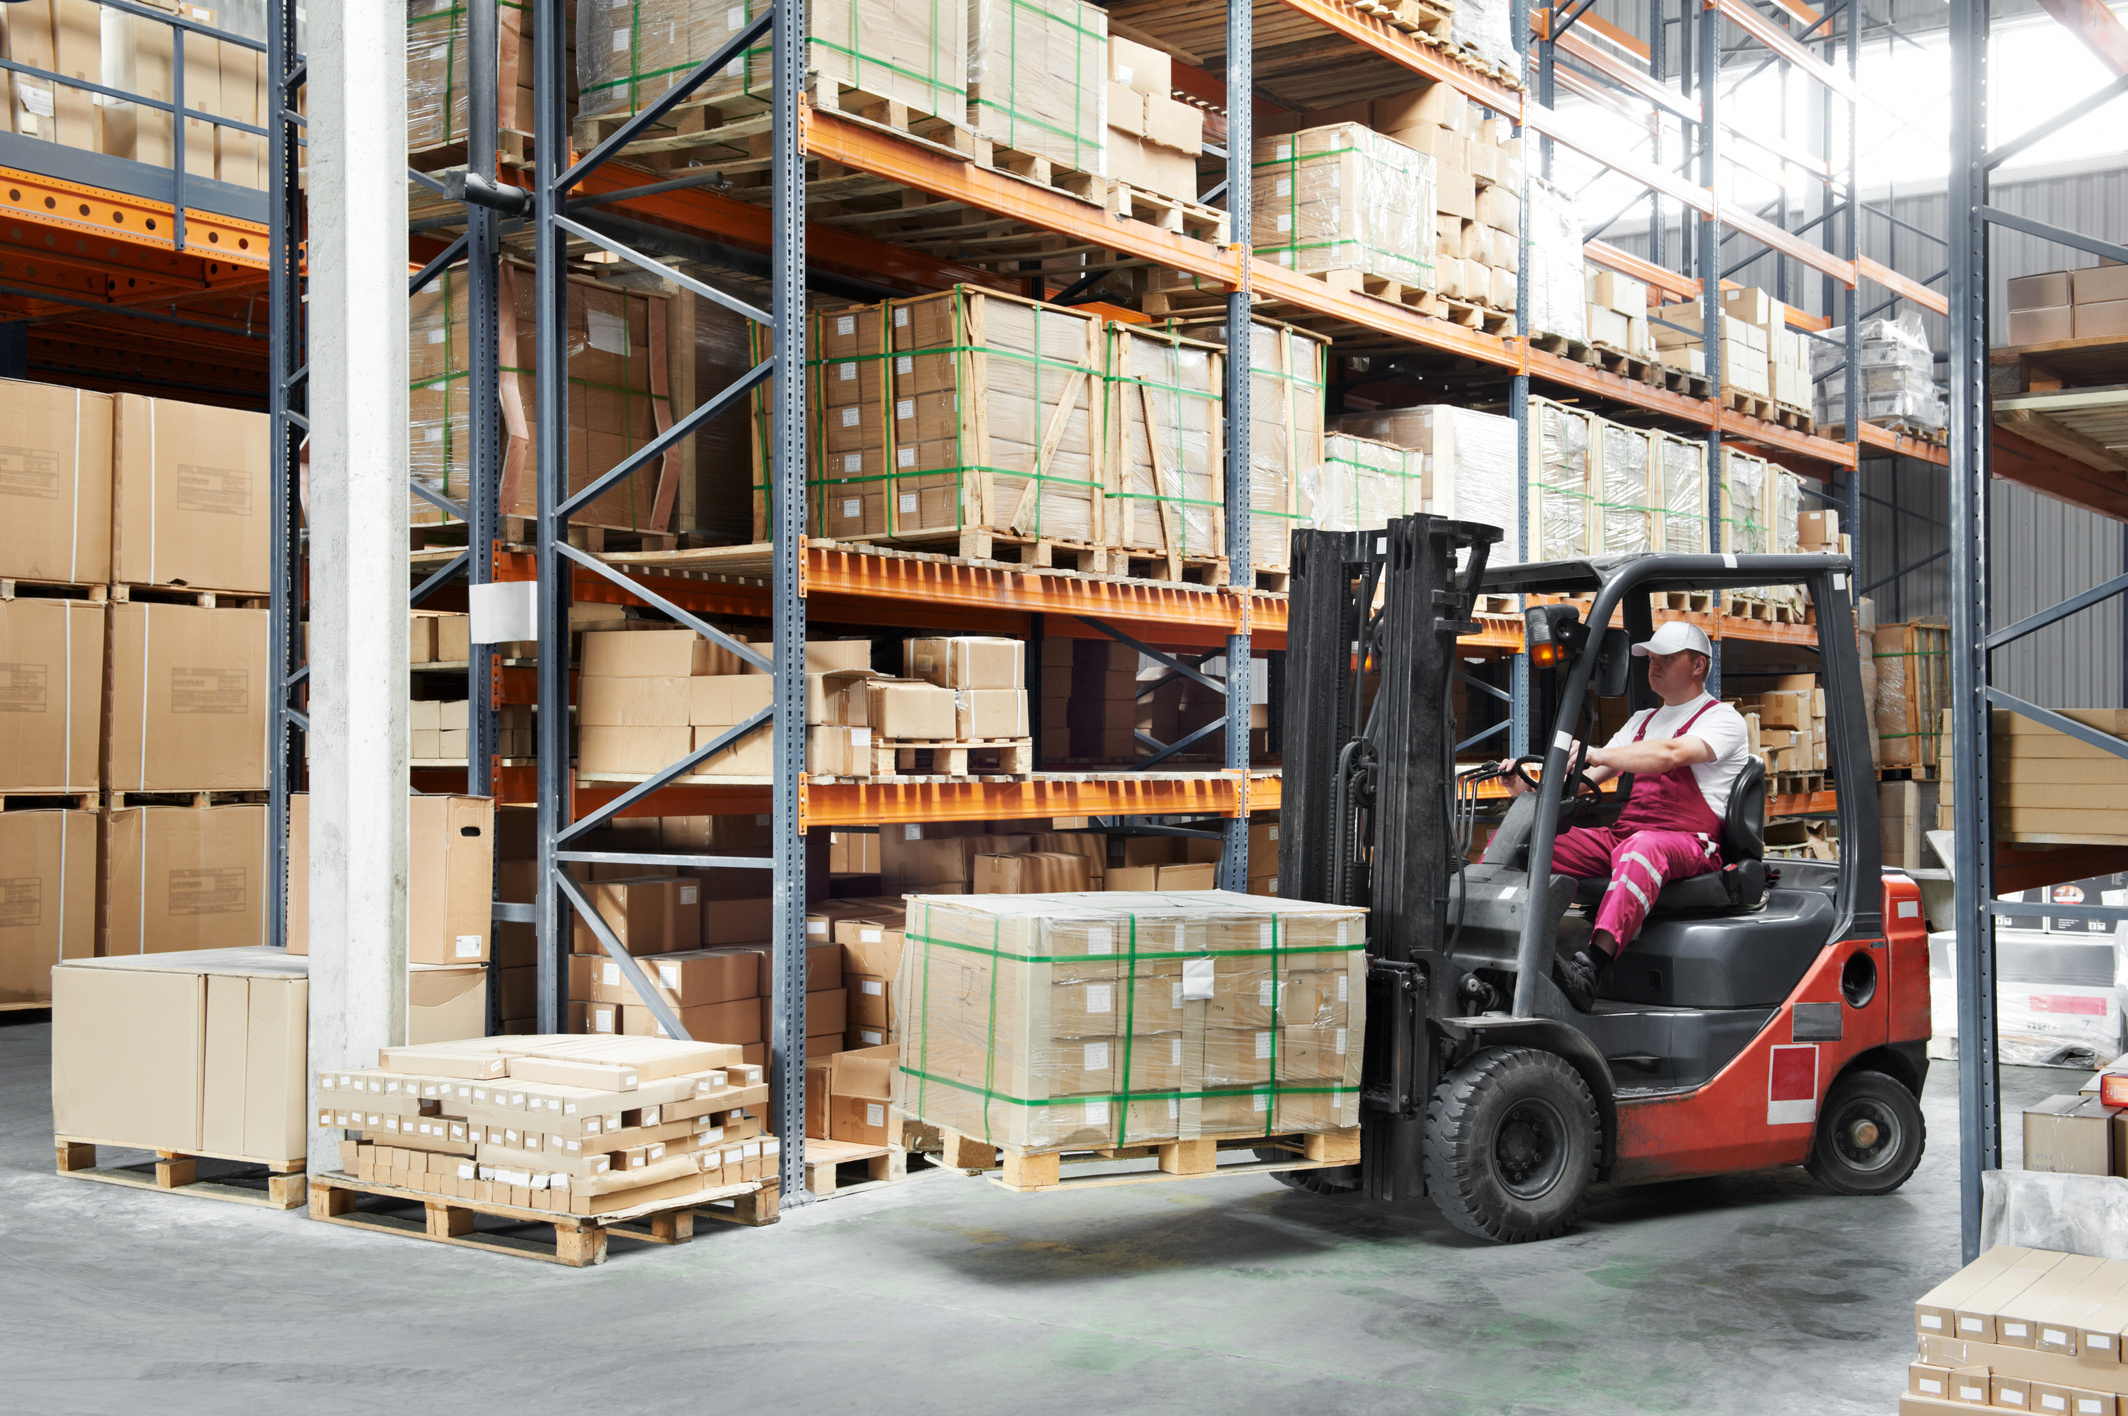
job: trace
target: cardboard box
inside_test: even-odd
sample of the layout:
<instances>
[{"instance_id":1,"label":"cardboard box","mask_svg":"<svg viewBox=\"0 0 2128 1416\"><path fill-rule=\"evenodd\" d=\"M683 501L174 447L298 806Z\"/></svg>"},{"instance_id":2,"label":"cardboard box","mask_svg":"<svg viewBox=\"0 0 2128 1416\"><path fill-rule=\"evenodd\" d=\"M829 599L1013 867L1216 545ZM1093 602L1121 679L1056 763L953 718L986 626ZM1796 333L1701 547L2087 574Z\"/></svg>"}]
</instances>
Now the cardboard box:
<instances>
[{"instance_id":1,"label":"cardboard box","mask_svg":"<svg viewBox=\"0 0 2128 1416\"><path fill-rule=\"evenodd\" d=\"M10 431L0 450L0 514L6 517L7 534L0 538L0 576L96 585L109 581L112 480L112 400L108 394L36 383L0 379L0 417Z\"/></svg>"},{"instance_id":2,"label":"cardboard box","mask_svg":"<svg viewBox=\"0 0 2128 1416\"><path fill-rule=\"evenodd\" d=\"M481 965L461 966L412 964L408 980L406 1036L410 1045L483 1037L487 1035L487 969Z\"/></svg>"},{"instance_id":3,"label":"cardboard box","mask_svg":"<svg viewBox=\"0 0 2128 1416\"><path fill-rule=\"evenodd\" d=\"M953 691L930 683L911 680L875 679L866 682L867 714L873 732L883 740L954 741L957 728L957 710Z\"/></svg>"},{"instance_id":4,"label":"cardboard box","mask_svg":"<svg viewBox=\"0 0 2128 1416\"><path fill-rule=\"evenodd\" d=\"M1210 863L1180 863L1168 865L1118 868L1109 870L1105 876L1105 888L1110 891L1188 891L1216 889L1217 866Z\"/></svg>"},{"instance_id":5,"label":"cardboard box","mask_svg":"<svg viewBox=\"0 0 2128 1416\"><path fill-rule=\"evenodd\" d=\"M977 855L972 862L972 892L978 894L1038 894L1085 891L1092 888L1086 857L1074 853L1025 853Z\"/></svg>"},{"instance_id":6,"label":"cardboard box","mask_svg":"<svg viewBox=\"0 0 2128 1416\"><path fill-rule=\"evenodd\" d=\"M585 724L578 729L578 767L580 772L636 775L657 772L688 755L695 741L694 731L686 726L628 727ZM700 770L709 770L708 762Z\"/></svg>"},{"instance_id":7,"label":"cardboard box","mask_svg":"<svg viewBox=\"0 0 2128 1416\"><path fill-rule=\"evenodd\" d=\"M2080 303L2074 307L2074 338L2115 337L2128 335L2128 300L2116 300L2101 303L2085 304Z\"/></svg>"},{"instance_id":8,"label":"cardboard box","mask_svg":"<svg viewBox=\"0 0 2128 1416\"><path fill-rule=\"evenodd\" d=\"M698 883L675 877L644 876L625 879L589 882L584 888L587 899L611 929L624 949L632 955L653 955L694 949L704 940ZM582 918L574 918L571 949L580 954L601 954L605 952L596 934Z\"/></svg>"},{"instance_id":9,"label":"cardboard box","mask_svg":"<svg viewBox=\"0 0 2128 1416\"><path fill-rule=\"evenodd\" d=\"M1142 94L1169 97L1172 91L1172 61L1166 52L1111 34L1109 38L1109 79L1114 83L1128 87Z\"/></svg>"},{"instance_id":10,"label":"cardboard box","mask_svg":"<svg viewBox=\"0 0 2128 1416\"><path fill-rule=\"evenodd\" d=\"M119 393L115 402L112 550L112 579L120 583L185 586L266 595L271 589L269 423L263 414Z\"/></svg>"},{"instance_id":11,"label":"cardboard box","mask_svg":"<svg viewBox=\"0 0 2128 1416\"><path fill-rule=\"evenodd\" d=\"M690 1037L698 1041L711 1041L744 1046L762 1042L763 1036L760 1001L756 999L743 999L674 1010L679 1021ZM648 1006L641 1004L625 1004L613 1009L618 1015L617 1033L633 1036L659 1037L667 1036ZM588 1005L596 1011L608 1005Z\"/></svg>"},{"instance_id":12,"label":"cardboard box","mask_svg":"<svg viewBox=\"0 0 2128 1416\"><path fill-rule=\"evenodd\" d=\"M2072 272L2058 271L2013 278L2006 282L2006 310L2018 311L2070 305L2074 302Z\"/></svg>"},{"instance_id":13,"label":"cardboard box","mask_svg":"<svg viewBox=\"0 0 2128 1416\"><path fill-rule=\"evenodd\" d=\"M408 957L411 964L466 965L488 961L494 878L494 806L492 798L418 793L409 800Z\"/></svg>"},{"instance_id":14,"label":"cardboard box","mask_svg":"<svg viewBox=\"0 0 2128 1416\"><path fill-rule=\"evenodd\" d=\"M111 665L105 743L109 787L135 791L260 790L266 788L266 711L269 692L268 611L128 602L109 606Z\"/></svg>"},{"instance_id":15,"label":"cardboard box","mask_svg":"<svg viewBox=\"0 0 2128 1416\"><path fill-rule=\"evenodd\" d=\"M303 1159L307 1142L307 961L261 947L133 958L81 959L62 963L53 971L52 1088L54 1127L59 1134L145 1148L227 1155L277 1163Z\"/></svg>"},{"instance_id":16,"label":"cardboard box","mask_svg":"<svg viewBox=\"0 0 2128 1416\"><path fill-rule=\"evenodd\" d=\"M0 789L21 793L94 791L104 784L99 770L98 736L104 693L106 610L102 603L71 600L19 598L0 602Z\"/></svg>"},{"instance_id":17,"label":"cardboard box","mask_svg":"<svg viewBox=\"0 0 2128 1416\"><path fill-rule=\"evenodd\" d=\"M96 952L96 891L99 817L95 812L65 811L0 812L0 1003L33 1003L49 1001L52 995L51 969L65 959L93 957Z\"/></svg>"},{"instance_id":18,"label":"cardboard box","mask_svg":"<svg viewBox=\"0 0 2128 1416\"><path fill-rule=\"evenodd\" d=\"M688 725L691 686L698 681L686 676L598 676L586 674L579 677L577 721L583 725L622 727L674 727ZM740 676L742 681L773 684L769 675ZM700 682L722 682L718 679L704 679Z\"/></svg>"},{"instance_id":19,"label":"cardboard box","mask_svg":"<svg viewBox=\"0 0 2128 1416\"><path fill-rule=\"evenodd\" d=\"M1798 537L1801 547L1808 551L1820 551L1837 549L1840 540L1838 512L1830 510L1805 510L1798 514Z\"/></svg>"},{"instance_id":20,"label":"cardboard box","mask_svg":"<svg viewBox=\"0 0 2128 1416\"><path fill-rule=\"evenodd\" d=\"M698 674L731 674L759 671L724 648L688 629L620 630L587 631L583 636L580 668L583 675L607 677L685 677Z\"/></svg>"},{"instance_id":21,"label":"cardboard box","mask_svg":"<svg viewBox=\"0 0 2128 1416\"><path fill-rule=\"evenodd\" d=\"M891 1029L893 1023L893 985L891 977L882 977L858 973L845 973L844 985L847 996L847 1021L849 1028Z\"/></svg>"},{"instance_id":22,"label":"cardboard box","mask_svg":"<svg viewBox=\"0 0 2128 1416\"><path fill-rule=\"evenodd\" d=\"M904 642L904 670L906 677L956 689L1019 689L1025 685L1025 643L1019 639L967 636L944 638L914 638Z\"/></svg>"},{"instance_id":23,"label":"cardboard box","mask_svg":"<svg viewBox=\"0 0 2128 1416\"><path fill-rule=\"evenodd\" d=\"M264 889L265 806L240 804L202 807L132 807L105 813L101 884L102 954L108 957L258 946L265 941Z\"/></svg>"},{"instance_id":24,"label":"cardboard box","mask_svg":"<svg viewBox=\"0 0 2128 1416\"><path fill-rule=\"evenodd\" d=\"M2128 301L2128 265L2102 264L2069 272L2072 294L2071 302L2077 306ZM2013 301L2013 308L2020 308Z\"/></svg>"},{"instance_id":25,"label":"cardboard box","mask_svg":"<svg viewBox=\"0 0 2128 1416\"><path fill-rule=\"evenodd\" d=\"M972 688L956 692L957 736L964 741L1025 738L1029 731L1027 690L1010 688Z\"/></svg>"},{"instance_id":26,"label":"cardboard box","mask_svg":"<svg viewBox=\"0 0 2128 1416\"><path fill-rule=\"evenodd\" d=\"M890 1046L838 1053L829 1058L829 1130L831 1139L863 1145L884 1145L896 1142L892 1103L893 1083L898 1061L898 1047Z\"/></svg>"},{"instance_id":27,"label":"cardboard box","mask_svg":"<svg viewBox=\"0 0 2128 1416\"><path fill-rule=\"evenodd\" d=\"M2088 1175L2117 1174L2113 1159L2113 1118L2117 1111L2092 1098L2068 1094L2051 1097L2027 1109L2024 1114L2024 1166L2025 1170Z\"/></svg>"},{"instance_id":28,"label":"cardboard box","mask_svg":"<svg viewBox=\"0 0 2128 1416\"><path fill-rule=\"evenodd\" d=\"M2058 342L2076 337L2077 316L2074 307L2064 305L2050 308L2008 311L2007 335L2009 343L2014 346Z\"/></svg>"}]
</instances>

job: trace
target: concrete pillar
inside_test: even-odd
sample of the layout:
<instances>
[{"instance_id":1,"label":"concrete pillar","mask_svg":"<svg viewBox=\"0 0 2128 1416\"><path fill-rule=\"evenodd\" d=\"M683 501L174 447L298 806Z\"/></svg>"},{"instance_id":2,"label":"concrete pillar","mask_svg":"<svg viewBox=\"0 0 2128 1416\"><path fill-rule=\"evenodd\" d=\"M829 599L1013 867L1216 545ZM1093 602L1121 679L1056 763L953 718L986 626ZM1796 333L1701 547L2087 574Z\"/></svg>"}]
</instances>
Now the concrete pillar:
<instances>
[{"instance_id":1,"label":"concrete pillar","mask_svg":"<svg viewBox=\"0 0 2128 1416\"><path fill-rule=\"evenodd\" d=\"M309 30L309 393L312 427L309 515L312 595L310 785L310 1052L312 1069L374 1064L377 1047L404 1041L409 777L407 736L408 458L405 19L401 8L375 3L313 5ZM311 1170L339 1169L338 1132L311 1131Z\"/></svg>"}]
</instances>

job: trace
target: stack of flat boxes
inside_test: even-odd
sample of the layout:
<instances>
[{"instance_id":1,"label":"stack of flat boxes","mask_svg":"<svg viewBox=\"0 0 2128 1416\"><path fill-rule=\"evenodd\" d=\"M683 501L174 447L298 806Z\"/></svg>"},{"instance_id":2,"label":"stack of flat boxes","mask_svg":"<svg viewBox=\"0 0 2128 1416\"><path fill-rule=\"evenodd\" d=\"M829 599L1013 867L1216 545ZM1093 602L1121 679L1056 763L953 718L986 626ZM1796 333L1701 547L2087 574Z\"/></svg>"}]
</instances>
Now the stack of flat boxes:
<instances>
[{"instance_id":1,"label":"stack of flat boxes","mask_svg":"<svg viewBox=\"0 0 2128 1416\"><path fill-rule=\"evenodd\" d=\"M1134 648L1109 639L1044 639L1041 666L1041 759L1044 763L1081 762L1128 763L1139 755L1135 737L1139 655Z\"/></svg>"},{"instance_id":2,"label":"stack of flat boxes","mask_svg":"<svg viewBox=\"0 0 2128 1416\"><path fill-rule=\"evenodd\" d=\"M1757 726L1753 751L1763 754L1768 773L1819 773L1827 770L1827 734L1825 720L1825 696L1812 674L1779 675L1770 689L1730 701Z\"/></svg>"},{"instance_id":3,"label":"stack of flat boxes","mask_svg":"<svg viewBox=\"0 0 2128 1416\"><path fill-rule=\"evenodd\" d=\"M779 1143L761 1134L768 1098L760 1067L740 1062L737 1047L697 1043L549 1036L382 1048L376 1067L318 1074L316 1125L356 1136L341 1142L342 1168L358 1179L444 1197L578 1215L608 1213L776 1176Z\"/></svg>"},{"instance_id":4,"label":"stack of flat boxes","mask_svg":"<svg viewBox=\"0 0 2128 1416\"><path fill-rule=\"evenodd\" d=\"M1723 311L1745 323L1754 351L1763 347L1765 367L1763 388L1744 382L1737 386L1791 408L1808 411L1813 404L1809 357L1803 336L1788 324L1788 307L1760 288L1724 289Z\"/></svg>"},{"instance_id":5,"label":"stack of flat boxes","mask_svg":"<svg viewBox=\"0 0 2128 1416\"><path fill-rule=\"evenodd\" d=\"M1364 122L1395 141L1435 159L1435 288L1439 294L1507 311L1515 311L1520 254L1519 195L1523 169L1521 143L1501 120L1486 119L1450 84L1437 82L1371 101ZM1348 113L1351 105L1333 112Z\"/></svg>"},{"instance_id":6,"label":"stack of flat boxes","mask_svg":"<svg viewBox=\"0 0 2128 1416\"><path fill-rule=\"evenodd\" d=\"M50 997L49 967L63 958L255 945L264 937L264 806L109 806L100 793L264 791L267 611L112 598L111 585L267 595L267 423L262 415L39 384L0 382L0 411L11 431L6 523L0 531L0 576L16 582L15 597L0 602L0 665L10 712L0 726L0 791L19 800L0 819L0 847L13 862L11 892L37 902L0 923L0 998L21 1003ZM25 811L36 794L73 799Z\"/></svg>"},{"instance_id":7,"label":"stack of flat boxes","mask_svg":"<svg viewBox=\"0 0 2128 1416\"><path fill-rule=\"evenodd\" d=\"M2070 271L2050 272L2011 279L2007 284L2008 342L2014 346L2049 343L2072 339L2128 337L2128 265L2102 265Z\"/></svg>"},{"instance_id":8,"label":"stack of flat boxes","mask_svg":"<svg viewBox=\"0 0 2128 1416\"><path fill-rule=\"evenodd\" d=\"M1172 62L1168 54L1114 35L1108 38L1109 80L1106 93L1105 138L1107 175L1117 183L1193 203L1199 198L1198 157L1202 150L1204 111L1172 97Z\"/></svg>"},{"instance_id":9,"label":"stack of flat boxes","mask_svg":"<svg viewBox=\"0 0 2128 1416\"><path fill-rule=\"evenodd\" d=\"M2115 1416L2128 1389L2128 1367L2121 1363L2124 1332L2128 1332L2128 1262L2000 1244L1925 1294L1914 1307L1918 1350L1900 1406L1901 1416L1928 1416L1976 1407L2085 1416Z\"/></svg>"},{"instance_id":10,"label":"stack of flat boxes","mask_svg":"<svg viewBox=\"0 0 2128 1416\"><path fill-rule=\"evenodd\" d=\"M1653 348L1648 320L1648 287L1641 281L1598 267L1585 268L1587 294L1586 323L1588 344L1605 346L1638 357L1651 357Z\"/></svg>"},{"instance_id":11,"label":"stack of flat boxes","mask_svg":"<svg viewBox=\"0 0 2128 1416\"><path fill-rule=\"evenodd\" d=\"M1720 331L1722 350L1721 382L1725 389L1771 399L1767 328L1738 317L1743 311L1725 304ZM1656 326L1658 356L1673 367L1692 367L1688 354L1697 353L1701 356L1693 372L1705 372L1701 309L1697 303L1682 303L1660 307L1655 315L1669 326L1683 326L1683 330Z\"/></svg>"}]
</instances>

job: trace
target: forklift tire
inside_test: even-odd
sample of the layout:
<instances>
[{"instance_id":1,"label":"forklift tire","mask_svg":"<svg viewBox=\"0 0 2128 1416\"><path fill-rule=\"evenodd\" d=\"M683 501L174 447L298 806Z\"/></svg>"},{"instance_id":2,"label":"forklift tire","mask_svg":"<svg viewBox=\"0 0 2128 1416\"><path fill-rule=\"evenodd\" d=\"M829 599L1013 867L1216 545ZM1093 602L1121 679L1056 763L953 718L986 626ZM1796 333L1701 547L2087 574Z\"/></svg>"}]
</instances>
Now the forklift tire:
<instances>
[{"instance_id":1,"label":"forklift tire","mask_svg":"<svg viewBox=\"0 0 2128 1416\"><path fill-rule=\"evenodd\" d=\"M1315 1169L1271 1172L1273 1178L1283 1185L1307 1193L1330 1196L1352 1195L1360 1191L1362 1170L1359 1165ZM1274 1162L1292 1160L1292 1151L1269 1147L1255 1148L1254 1153L1260 1161Z\"/></svg>"},{"instance_id":2,"label":"forklift tire","mask_svg":"<svg viewBox=\"0 0 2128 1416\"><path fill-rule=\"evenodd\" d=\"M1925 1147L1925 1120L1915 1095L1891 1075L1860 1068L1841 1076L1830 1089L1822 1107L1812 1153L1805 1165L1811 1175L1830 1190L1843 1195L1882 1195L1898 1189L1917 1167Z\"/></svg>"},{"instance_id":3,"label":"forklift tire","mask_svg":"<svg viewBox=\"0 0 2128 1416\"><path fill-rule=\"evenodd\" d=\"M1504 1244L1554 1238L1571 1224L1584 1203L1600 1159L1600 1119L1587 1083L1571 1065L1555 1054L1537 1049L1497 1047L1475 1053L1436 1088L1428 1110L1424 1155L1427 1186L1445 1219L1468 1234Z\"/></svg>"}]
</instances>

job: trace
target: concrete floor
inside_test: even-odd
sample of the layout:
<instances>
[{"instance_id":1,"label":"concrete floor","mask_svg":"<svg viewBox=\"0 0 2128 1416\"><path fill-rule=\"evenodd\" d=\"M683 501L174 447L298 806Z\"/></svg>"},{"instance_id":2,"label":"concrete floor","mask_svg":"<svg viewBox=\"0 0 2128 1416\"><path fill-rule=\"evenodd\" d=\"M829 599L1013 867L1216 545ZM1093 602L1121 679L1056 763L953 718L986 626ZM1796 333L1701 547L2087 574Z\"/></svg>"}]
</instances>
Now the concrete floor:
<instances>
[{"instance_id":1,"label":"concrete floor","mask_svg":"<svg viewBox=\"0 0 2128 1416\"><path fill-rule=\"evenodd\" d=\"M1259 1176L1026 1197L947 1172L794 1210L761 1231L704 1222L692 1246L663 1250L616 1240L608 1265L583 1271L313 1223L294 1214L62 1180L51 1174L47 1023L0 1024L0 1233L12 1278L0 1298L6 1357L0 1409L49 1416L151 1409L170 1416L267 1404L317 1413L599 1412L937 1412L999 1405L1016 1413L1183 1410L1438 1413L1892 1413L1912 1351L1911 1300L1957 1265L1955 1075L1938 1063L1925 1099L1931 1146L1913 1181L1889 1199L1842 1199L1822 1192L1800 1170L1599 1193L1576 1234L1541 1245L1481 1247L1451 1231L1425 1202L1399 1207L1297 1194ZM2005 1069L2005 1110L2073 1085L2076 1073Z\"/></svg>"}]
</instances>

